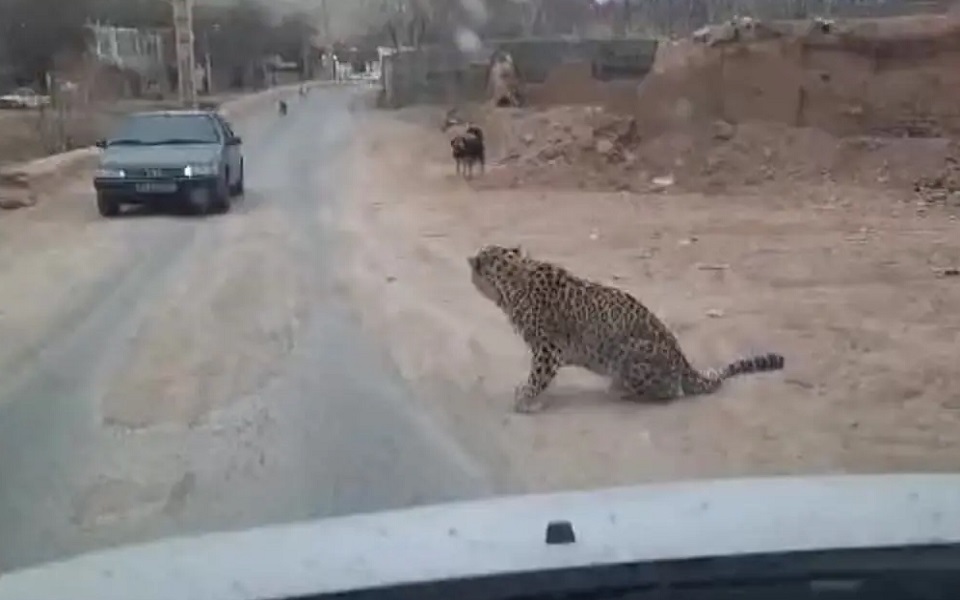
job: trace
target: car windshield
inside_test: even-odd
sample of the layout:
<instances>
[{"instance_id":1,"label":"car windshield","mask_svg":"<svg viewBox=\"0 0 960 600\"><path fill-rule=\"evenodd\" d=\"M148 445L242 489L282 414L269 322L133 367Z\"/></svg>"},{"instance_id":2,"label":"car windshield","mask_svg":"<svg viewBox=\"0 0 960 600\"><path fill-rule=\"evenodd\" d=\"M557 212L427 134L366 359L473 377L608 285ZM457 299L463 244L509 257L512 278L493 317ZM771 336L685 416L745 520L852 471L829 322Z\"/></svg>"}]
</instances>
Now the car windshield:
<instances>
[{"instance_id":1,"label":"car windshield","mask_svg":"<svg viewBox=\"0 0 960 600\"><path fill-rule=\"evenodd\" d=\"M828 598L851 600L944 600L955 597L960 581L960 571L949 563L960 558L960 547L925 546L874 550L842 550L819 552L791 552L723 557L707 560L671 560L552 570L549 574L530 572L474 579L455 579L337 594L292 597L288 600L410 600L465 597L480 600L658 600L666 598L673 600L821 600Z\"/></svg>"},{"instance_id":2,"label":"car windshield","mask_svg":"<svg viewBox=\"0 0 960 600\"><path fill-rule=\"evenodd\" d=\"M218 143L220 138L212 117L206 115L155 114L151 115L137 115L129 117L122 123L108 140L108 145L152 145L206 143Z\"/></svg>"},{"instance_id":3,"label":"car windshield","mask_svg":"<svg viewBox=\"0 0 960 600\"><path fill-rule=\"evenodd\" d=\"M566 502L526 497L577 490L593 500L576 518L588 540L629 527L641 510L659 516L628 550L647 557L676 539L675 557L702 547L700 533L677 534L677 523L720 502L715 480L885 473L868 497L889 497L901 474L960 470L960 0L0 0L0 91L33 88L34 97L0 97L0 573L111 547L331 518L342 538L318 543L348 547L361 513L402 509L403 535L435 522L447 502L477 501L473 524L502 496L516 496L532 522L491 523L489 528L528 558L591 559L581 546L528 553L523 543L543 534L540 520L565 519ZM788 543L785 523L838 514L837 506L793 503L795 482L744 492L715 538ZM659 486L657 495L678 514L638 505L610 516L610 489ZM844 513L852 527L823 544L865 541L876 516ZM750 526L774 503L790 514L759 533ZM930 522L894 507L888 520L913 531ZM687 486L699 495L677 505L677 489ZM453 522L438 537L456 537L465 525ZM513 555L479 544L477 554ZM422 562L455 560L439 551ZM928 502L926 481L913 505Z\"/></svg>"}]
</instances>

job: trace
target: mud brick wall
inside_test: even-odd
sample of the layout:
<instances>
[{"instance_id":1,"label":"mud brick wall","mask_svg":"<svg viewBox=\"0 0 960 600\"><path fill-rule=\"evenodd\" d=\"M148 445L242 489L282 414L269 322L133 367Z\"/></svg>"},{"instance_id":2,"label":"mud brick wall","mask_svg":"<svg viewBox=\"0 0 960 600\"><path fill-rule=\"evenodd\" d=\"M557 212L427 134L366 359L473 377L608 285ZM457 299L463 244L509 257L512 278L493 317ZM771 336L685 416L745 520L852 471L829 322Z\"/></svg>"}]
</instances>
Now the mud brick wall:
<instances>
[{"instance_id":1,"label":"mud brick wall","mask_svg":"<svg viewBox=\"0 0 960 600\"><path fill-rule=\"evenodd\" d=\"M450 104L460 102L481 100L485 97L488 60L496 49L509 51L524 83L537 84L546 81L548 74L563 64L589 64L593 80L600 82L619 80L632 80L638 82L650 71L656 54L657 41L649 39L591 40L539 39L501 41L492 40L483 48L469 55L452 48L428 47L399 53L385 58L383 73L383 106L395 108L415 104Z\"/></svg>"}]
</instances>

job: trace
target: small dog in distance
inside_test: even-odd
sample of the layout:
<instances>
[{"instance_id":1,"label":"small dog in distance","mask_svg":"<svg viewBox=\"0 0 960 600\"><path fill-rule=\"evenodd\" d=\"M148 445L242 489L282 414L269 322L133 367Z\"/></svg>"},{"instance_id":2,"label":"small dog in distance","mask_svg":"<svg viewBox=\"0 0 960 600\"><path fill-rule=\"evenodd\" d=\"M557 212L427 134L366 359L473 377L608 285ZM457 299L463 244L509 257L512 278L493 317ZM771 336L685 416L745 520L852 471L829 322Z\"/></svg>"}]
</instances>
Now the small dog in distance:
<instances>
[{"instance_id":1,"label":"small dog in distance","mask_svg":"<svg viewBox=\"0 0 960 600\"><path fill-rule=\"evenodd\" d=\"M472 125L467 128L465 134L455 136L451 141L452 155L455 161L457 174L462 174L466 177L472 178L474 165L479 163L481 172L485 172L485 149L483 133L479 127Z\"/></svg>"}]
</instances>

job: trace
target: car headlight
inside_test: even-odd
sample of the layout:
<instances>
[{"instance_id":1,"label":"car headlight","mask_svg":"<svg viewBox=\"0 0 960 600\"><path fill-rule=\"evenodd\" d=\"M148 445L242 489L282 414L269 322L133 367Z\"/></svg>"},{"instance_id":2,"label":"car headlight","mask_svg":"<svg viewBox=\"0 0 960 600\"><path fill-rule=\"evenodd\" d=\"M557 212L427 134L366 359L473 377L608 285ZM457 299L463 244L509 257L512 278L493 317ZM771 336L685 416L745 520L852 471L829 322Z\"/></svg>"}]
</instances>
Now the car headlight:
<instances>
[{"instance_id":1,"label":"car headlight","mask_svg":"<svg viewBox=\"0 0 960 600\"><path fill-rule=\"evenodd\" d=\"M189 165L184 168L184 176L188 177L209 176L216 175L218 171L216 164L195 164L193 165Z\"/></svg>"},{"instance_id":2,"label":"car headlight","mask_svg":"<svg viewBox=\"0 0 960 600\"><path fill-rule=\"evenodd\" d=\"M123 169L112 167L101 167L96 170L95 175L96 178L123 178L127 175Z\"/></svg>"}]
</instances>

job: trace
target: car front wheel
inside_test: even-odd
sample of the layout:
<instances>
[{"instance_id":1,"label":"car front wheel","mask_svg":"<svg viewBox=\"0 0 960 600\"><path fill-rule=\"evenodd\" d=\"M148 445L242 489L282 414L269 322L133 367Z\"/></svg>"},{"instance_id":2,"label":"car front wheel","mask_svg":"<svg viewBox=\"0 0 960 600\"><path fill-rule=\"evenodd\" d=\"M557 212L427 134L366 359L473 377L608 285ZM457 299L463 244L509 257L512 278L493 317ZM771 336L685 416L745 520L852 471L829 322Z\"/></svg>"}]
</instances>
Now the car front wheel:
<instances>
[{"instance_id":1,"label":"car front wheel","mask_svg":"<svg viewBox=\"0 0 960 600\"><path fill-rule=\"evenodd\" d=\"M231 186L230 193L234 196L238 196L243 195L244 191L244 164L241 158L240 165L240 170L237 182L234 186Z\"/></svg>"},{"instance_id":2,"label":"car front wheel","mask_svg":"<svg viewBox=\"0 0 960 600\"><path fill-rule=\"evenodd\" d=\"M100 215L104 217L113 217L118 215L121 207L117 201L108 197L102 192L97 192L97 205Z\"/></svg>"},{"instance_id":3,"label":"car front wheel","mask_svg":"<svg viewBox=\"0 0 960 600\"><path fill-rule=\"evenodd\" d=\"M225 213L229 211L231 207L231 192L229 182L229 173L225 173L218 183L215 190L212 205L213 210L218 213Z\"/></svg>"}]
</instances>

